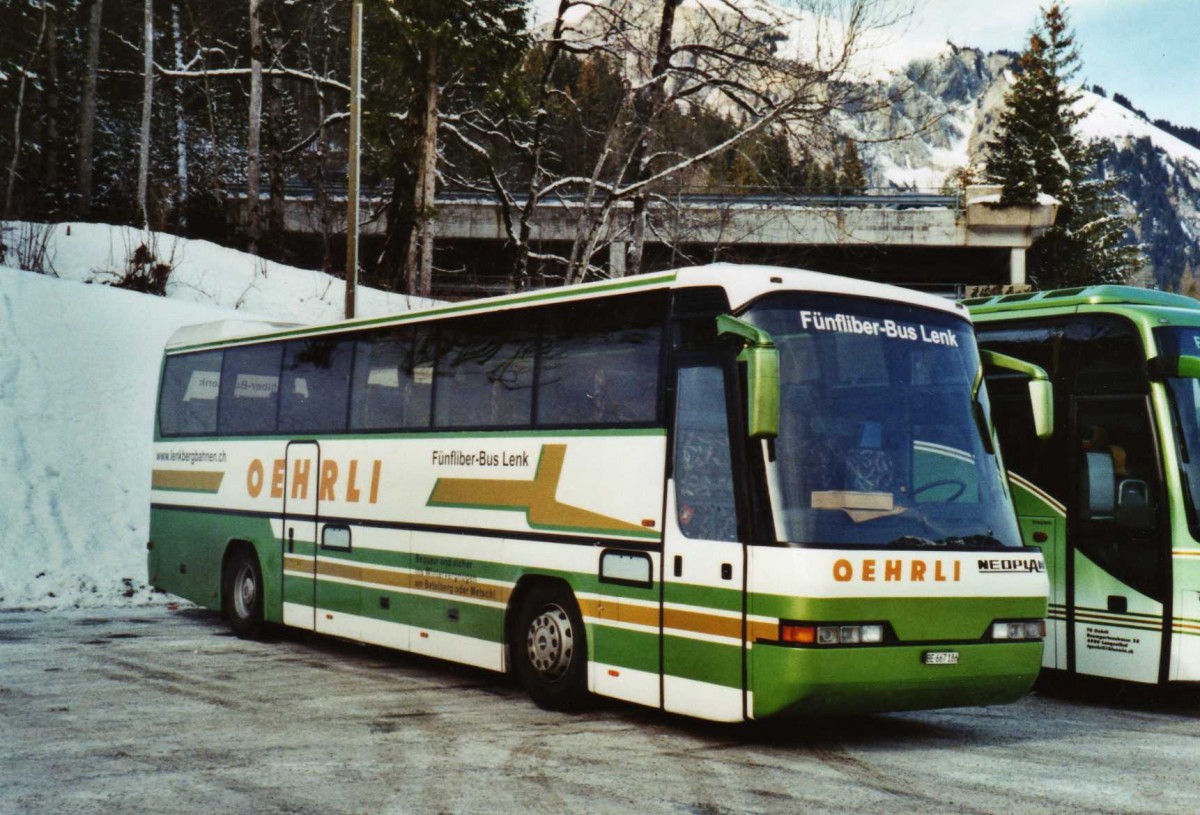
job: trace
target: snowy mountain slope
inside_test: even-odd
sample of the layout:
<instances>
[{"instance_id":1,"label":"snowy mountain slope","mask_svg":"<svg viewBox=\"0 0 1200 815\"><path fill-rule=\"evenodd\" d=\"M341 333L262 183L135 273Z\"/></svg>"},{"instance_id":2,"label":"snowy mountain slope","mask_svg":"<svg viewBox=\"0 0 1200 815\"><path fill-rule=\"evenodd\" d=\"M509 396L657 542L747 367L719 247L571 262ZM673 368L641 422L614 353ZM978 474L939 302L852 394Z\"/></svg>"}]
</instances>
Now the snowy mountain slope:
<instances>
[{"instance_id":1,"label":"snowy mountain slope","mask_svg":"<svg viewBox=\"0 0 1200 815\"><path fill-rule=\"evenodd\" d=\"M871 83L884 91L892 102L886 109L837 114L832 129L857 141L870 186L925 191L958 188L959 174L982 167L984 148L994 135L1011 79L1012 56L948 43L937 52L895 68L895 59L912 52L894 26L872 26L872 22L886 23L887 3L873 9L884 17L862 20L863 47L841 78L849 82ZM1143 244L1151 267L1144 282L1174 288L1185 271L1200 272L1200 150L1105 96L1085 90L1079 103L1084 138L1109 141L1116 150L1102 171L1121 178L1118 184L1138 222L1129 239ZM781 55L822 63L839 49L828 47L840 42L838 21L765 0L683 0L676 8L676 41L699 41L715 46L729 31L752 32L758 41L767 42ZM640 46L641 59L626 57L623 71L633 83L646 76L661 6L644 0L605 0L576 8L565 36L581 42L609 43L629 54L628 42ZM821 162L837 162L841 147L813 141L812 134L796 132L796 140ZM728 115L736 115L718 93L695 100ZM627 25L613 25L613 10L624 12ZM742 80L767 84L761 75L746 75Z\"/></svg>"},{"instance_id":2,"label":"snowy mountain slope","mask_svg":"<svg viewBox=\"0 0 1200 815\"><path fill-rule=\"evenodd\" d=\"M889 89L899 101L888 111L843 119L842 131L865 141L861 150L872 186L932 190L954 186L954 174L968 167L981 168L985 146L993 136L1010 82L1009 56L984 53L975 49L950 46L934 58L911 63L890 81ZM1117 187L1128 198L1139 223L1132 238L1143 243L1152 267L1153 282L1162 287L1174 287L1186 268L1200 268L1200 150L1158 127L1135 112L1106 97L1084 89L1076 110L1085 116L1079 126L1084 138L1108 141L1115 150L1104 171L1121 179Z\"/></svg>"},{"instance_id":3,"label":"snowy mountain slope","mask_svg":"<svg viewBox=\"0 0 1200 815\"><path fill-rule=\"evenodd\" d=\"M165 299L85 282L110 280L142 237L140 231L73 223L54 228L49 247L50 264L62 279L0 267L0 609L18 607L106 606L148 602L152 597L145 585L145 543L148 537L152 425L161 353L166 340L179 326L234 317L314 322L339 319L342 307L342 284L320 273L271 264L212 244L158 236L158 247L172 246L176 271ZM360 289L364 316L404 310L408 298Z\"/></svg>"}]
</instances>

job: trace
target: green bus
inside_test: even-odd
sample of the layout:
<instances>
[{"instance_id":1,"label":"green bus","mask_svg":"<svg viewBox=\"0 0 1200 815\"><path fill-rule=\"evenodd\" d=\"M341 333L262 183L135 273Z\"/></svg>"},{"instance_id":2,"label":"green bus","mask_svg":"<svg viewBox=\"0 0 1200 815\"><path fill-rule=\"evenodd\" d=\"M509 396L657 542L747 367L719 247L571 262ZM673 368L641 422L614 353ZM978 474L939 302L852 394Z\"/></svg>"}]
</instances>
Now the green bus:
<instances>
[{"instance_id":1,"label":"green bus","mask_svg":"<svg viewBox=\"0 0 1200 815\"><path fill-rule=\"evenodd\" d=\"M1047 584L1042 554L1024 548L994 436L972 327L964 307L920 293L838 277L766 267L717 265L457 304L383 318L304 328L268 326L256 334L222 324L182 329L165 350L155 432L148 570L153 586L225 613L240 636L279 624L515 673L537 703L552 710L576 707L588 692L714 720L737 721L789 714L892 710L1006 702L1025 694L1041 668Z\"/></svg>"},{"instance_id":2,"label":"green bus","mask_svg":"<svg viewBox=\"0 0 1200 815\"><path fill-rule=\"evenodd\" d=\"M1053 435L1041 440L1034 434L1020 375L1001 369L987 373L995 420L1009 470L1025 542L1044 549L1051 585L1049 629L1043 665L1049 670L1145 683L1200 681L1200 319L1200 303L1186 296L1122 286L1094 286L966 300L975 320L981 348L1021 357L1044 368L1054 385L1056 422Z\"/></svg>"}]
</instances>

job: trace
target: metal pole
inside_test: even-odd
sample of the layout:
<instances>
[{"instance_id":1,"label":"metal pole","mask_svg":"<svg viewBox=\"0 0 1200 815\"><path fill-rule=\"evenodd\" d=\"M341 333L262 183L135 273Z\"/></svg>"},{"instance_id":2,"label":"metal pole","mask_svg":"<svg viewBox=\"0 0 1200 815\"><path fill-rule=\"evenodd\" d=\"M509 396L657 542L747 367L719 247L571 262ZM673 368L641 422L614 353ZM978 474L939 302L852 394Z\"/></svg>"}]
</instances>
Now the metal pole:
<instances>
[{"instance_id":1,"label":"metal pole","mask_svg":"<svg viewBox=\"0 0 1200 815\"><path fill-rule=\"evenodd\" d=\"M352 320L356 315L356 291L359 267L358 261L361 115L361 78L362 56L361 40L362 0L354 0L352 10L350 47L351 51L349 153L347 208L347 244L345 306L345 317Z\"/></svg>"}]
</instances>

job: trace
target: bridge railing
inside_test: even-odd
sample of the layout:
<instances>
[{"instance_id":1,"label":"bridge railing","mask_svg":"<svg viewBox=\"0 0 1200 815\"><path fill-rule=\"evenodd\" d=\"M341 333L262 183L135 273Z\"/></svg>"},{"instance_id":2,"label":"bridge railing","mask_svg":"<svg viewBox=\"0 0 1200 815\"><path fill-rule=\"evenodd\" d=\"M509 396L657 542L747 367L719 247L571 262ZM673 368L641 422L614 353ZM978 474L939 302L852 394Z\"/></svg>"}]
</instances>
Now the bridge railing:
<instances>
[{"instance_id":1,"label":"bridge railing","mask_svg":"<svg viewBox=\"0 0 1200 815\"><path fill-rule=\"evenodd\" d=\"M841 191L810 191L799 188L788 190L759 187L722 187L709 189L694 189L654 190L653 197L656 201L688 208L720 208L729 206L752 207L770 207L787 206L816 208L961 209L964 201L960 195L920 189L872 188ZM494 195L478 191L449 189L437 192L438 203L489 206L496 204ZM284 183L284 195L291 199L312 200L317 197L317 185L307 180L293 178ZM580 204L584 199L583 193L555 193L540 200L545 206ZM346 200L347 188L344 179L324 183L324 194L333 200ZM391 191L383 185L363 186L361 197L365 200L380 200ZM233 197L245 198L246 186L228 188ZM260 197L265 198L270 194L269 185L260 186ZM519 192L515 192L516 199L521 200Z\"/></svg>"}]
</instances>

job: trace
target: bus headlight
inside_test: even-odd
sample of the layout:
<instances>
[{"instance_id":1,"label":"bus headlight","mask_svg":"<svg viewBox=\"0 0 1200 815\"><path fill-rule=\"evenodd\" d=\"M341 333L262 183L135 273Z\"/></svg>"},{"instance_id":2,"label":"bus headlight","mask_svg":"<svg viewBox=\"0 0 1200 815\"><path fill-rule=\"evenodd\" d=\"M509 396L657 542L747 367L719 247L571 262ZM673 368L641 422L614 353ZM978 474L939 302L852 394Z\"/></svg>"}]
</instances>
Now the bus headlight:
<instances>
[{"instance_id":1,"label":"bus headlight","mask_svg":"<svg viewBox=\"0 0 1200 815\"><path fill-rule=\"evenodd\" d=\"M885 624L870 624L816 625L809 623L782 621L779 630L779 642L796 645L836 646L881 644L885 642Z\"/></svg>"},{"instance_id":2,"label":"bus headlight","mask_svg":"<svg viewBox=\"0 0 1200 815\"><path fill-rule=\"evenodd\" d=\"M993 640L1027 641L1044 639L1046 631L1045 620L1027 620L1025 621L999 621L993 623L991 632Z\"/></svg>"}]
</instances>

